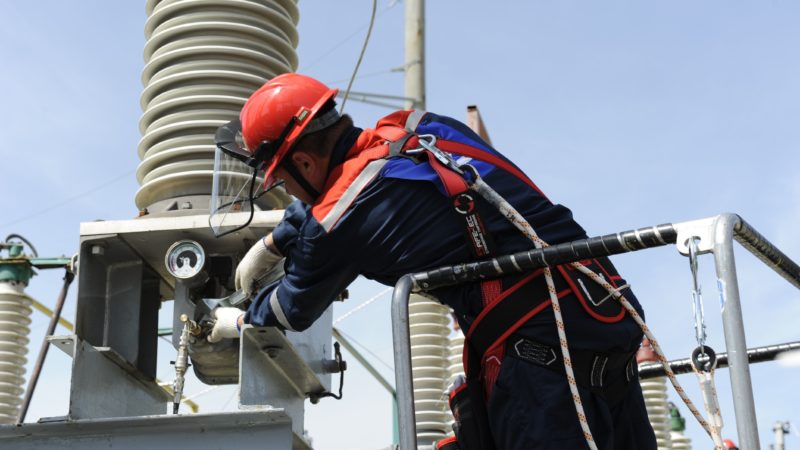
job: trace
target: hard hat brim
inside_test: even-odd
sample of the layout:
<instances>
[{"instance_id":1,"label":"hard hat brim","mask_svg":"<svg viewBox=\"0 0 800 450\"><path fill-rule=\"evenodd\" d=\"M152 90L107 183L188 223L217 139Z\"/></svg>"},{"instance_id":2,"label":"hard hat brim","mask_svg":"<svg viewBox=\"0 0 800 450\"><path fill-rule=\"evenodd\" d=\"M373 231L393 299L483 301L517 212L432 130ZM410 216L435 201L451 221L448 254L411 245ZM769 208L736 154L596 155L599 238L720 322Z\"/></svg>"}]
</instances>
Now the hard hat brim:
<instances>
[{"instance_id":1,"label":"hard hat brim","mask_svg":"<svg viewBox=\"0 0 800 450\"><path fill-rule=\"evenodd\" d=\"M301 107L294 116L297 124L291 131L274 155L266 169L264 178L266 184L270 180L274 180L274 172L278 166L294 146L305 130L317 115L325 103L333 99L337 95L339 90L335 88L327 91L310 109Z\"/></svg>"}]
</instances>

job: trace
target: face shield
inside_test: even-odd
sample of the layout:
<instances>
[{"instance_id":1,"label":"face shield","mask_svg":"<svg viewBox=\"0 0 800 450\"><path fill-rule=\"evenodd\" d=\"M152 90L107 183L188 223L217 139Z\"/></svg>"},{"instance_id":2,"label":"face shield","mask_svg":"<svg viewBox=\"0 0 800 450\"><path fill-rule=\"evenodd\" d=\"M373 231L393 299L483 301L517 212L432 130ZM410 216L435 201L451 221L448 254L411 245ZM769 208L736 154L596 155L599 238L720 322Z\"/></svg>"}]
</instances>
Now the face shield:
<instances>
[{"instance_id":1,"label":"face shield","mask_svg":"<svg viewBox=\"0 0 800 450\"><path fill-rule=\"evenodd\" d=\"M209 224L215 236L220 237L239 230L249 225L252 220L258 200L272 189L280 185L272 178L265 181L262 176L264 167L274 153L270 151L275 145L267 142L259 148L254 155L246 149L241 136L241 125L237 119L217 129L215 137L216 149L209 219Z\"/></svg>"}]
</instances>

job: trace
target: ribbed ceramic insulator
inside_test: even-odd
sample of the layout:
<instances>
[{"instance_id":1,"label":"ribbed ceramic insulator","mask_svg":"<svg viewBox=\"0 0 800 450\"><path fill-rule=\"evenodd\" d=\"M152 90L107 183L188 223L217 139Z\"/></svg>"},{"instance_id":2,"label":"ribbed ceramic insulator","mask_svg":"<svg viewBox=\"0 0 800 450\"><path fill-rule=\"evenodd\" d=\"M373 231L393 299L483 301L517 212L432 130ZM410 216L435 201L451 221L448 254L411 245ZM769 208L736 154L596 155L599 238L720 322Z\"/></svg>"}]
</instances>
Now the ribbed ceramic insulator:
<instances>
[{"instance_id":1,"label":"ribbed ceramic insulator","mask_svg":"<svg viewBox=\"0 0 800 450\"><path fill-rule=\"evenodd\" d=\"M463 354L464 336L461 331L456 331L456 333L449 338L447 365L449 379L447 383L448 388L452 384L456 377L460 375L465 375L462 359ZM447 406L446 411L447 422L452 425L454 419L450 410Z\"/></svg>"},{"instance_id":2,"label":"ribbed ceramic insulator","mask_svg":"<svg viewBox=\"0 0 800 450\"><path fill-rule=\"evenodd\" d=\"M32 299L23 292L23 285L11 282L0 282L0 424L11 424L16 422L24 390L26 357L28 349L27 345L29 341L31 307Z\"/></svg>"},{"instance_id":3,"label":"ribbed ceramic insulator","mask_svg":"<svg viewBox=\"0 0 800 450\"><path fill-rule=\"evenodd\" d=\"M691 440L683 434L683 432L676 431L672 431L671 433L672 450L691 450Z\"/></svg>"},{"instance_id":4,"label":"ribbed ceramic insulator","mask_svg":"<svg viewBox=\"0 0 800 450\"><path fill-rule=\"evenodd\" d=\"M449 374L447 370L448 342L450 316L448 308L437 302L412 293L409 303L409 319L416 423L418 446L424 448L436 440L443 439L450 428L446 412L448 407L446 398L444 393Z\"/></svg>"},{"instance_id":5,"label":"ribbed ceramic insulator","mask_svg":"<svg viewBox=\"0 0 800 450\"><path fill-rule=\"evenodd\" d=\"M667 397L666 377L661 377L652 379L640 380L640 384L642 388L649 420L655 433L657 441L657 446L659 450L672 450L670 423L670 416L669 405Z\"/></svg>"},{"instance_id":6,"label":"ribbed ceramic insulator","mask_svg":"<svg viewBox=\"0 0 800 450\"><path fill-rule=\"evenodd\" d=\"M135 197L136 207L143 209L157 202L184 196L211 195L215 148L213 137L218 127L238 117L239 111L251 93L273 76L296 70L298 36L296 28L299 16L296 0L148 0L146 4L147 20L145 26L146 44L144 50L145 66L142 76L144 88L141 98L143 113L139 124L142 135L138 148L141 161L137 171L137 178L141 186ZM289 198L280 193L267 200L277 207L282 206Z\"/></svg>"}]
</instances>

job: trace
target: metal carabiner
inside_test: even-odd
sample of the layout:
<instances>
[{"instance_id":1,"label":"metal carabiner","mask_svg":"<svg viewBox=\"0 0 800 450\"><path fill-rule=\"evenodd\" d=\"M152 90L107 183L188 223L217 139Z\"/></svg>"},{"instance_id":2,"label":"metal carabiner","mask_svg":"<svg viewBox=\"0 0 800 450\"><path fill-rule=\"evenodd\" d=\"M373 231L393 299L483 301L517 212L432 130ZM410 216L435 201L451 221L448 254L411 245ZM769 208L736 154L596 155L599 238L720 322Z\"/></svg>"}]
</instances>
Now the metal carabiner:
<instances>
[{"instance_id":1,"label":"metal carabiner","mask_svg":"<svg viewBox=\"0 0 800 450\"><path fill-rule=\"evenodd\" d=\"M464 172L459 166L453 157L449 154L436 147L436 143L437 137L431 134L417 135L420 147L419 149L406 150L405 153L410 154L415 154L427 151L443 165L463 176Z\"/></svg>"},{"instance_id":2,"label":"metal carabiner","mask_svg":"<svg viewBox=\"0 0 800 450\"><path fill-rule=\"evenodd\" d=\"M692 276L693 286L692 290L693 312L695 327L696 340L699 348L705 348L706 332L706 328L704 320L704 309L702 299L702 293L700 284L698 278L698 247L697 242L699 238L694 236L687 240L687 245L689 252L689 259Z\"/></svg>"},{"instance_id":3,"label":"metal carabiner","mask_svg":"<svg viewBox=\"0 0 800 450\"><path fill-rule=\"evenodd\" d=\"M429 134L419 135L417 136L420 147L418 148L405 150L404 153L409 154L417 154L421 153L426 150L429 150L434 153L434 149L438 150L435 145L437 139L435 135ZM428 140L428 142L425 141Z\"/></svg>"}]
</instances>

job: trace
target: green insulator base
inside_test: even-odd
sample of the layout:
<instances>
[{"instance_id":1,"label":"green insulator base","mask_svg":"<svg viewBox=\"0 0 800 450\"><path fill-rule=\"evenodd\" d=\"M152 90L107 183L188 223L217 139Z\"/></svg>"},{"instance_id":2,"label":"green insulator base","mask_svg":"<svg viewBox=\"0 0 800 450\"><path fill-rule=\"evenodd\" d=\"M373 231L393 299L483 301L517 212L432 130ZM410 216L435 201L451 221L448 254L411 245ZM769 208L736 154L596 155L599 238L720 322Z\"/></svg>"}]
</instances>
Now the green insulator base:
<instances>
[{"instance_id":1,"label":"green insulator base","mask_svg":"<svg viewBox=\"0 0 800 450\"><path fill-rule=\"evenodd\" d=\"M26 262L12 263L4 263L0 263L0 282L7 281L13 281L20 282L27 285L30 279L35 274L30 264Z\"/></svg>"}]
</instances>

